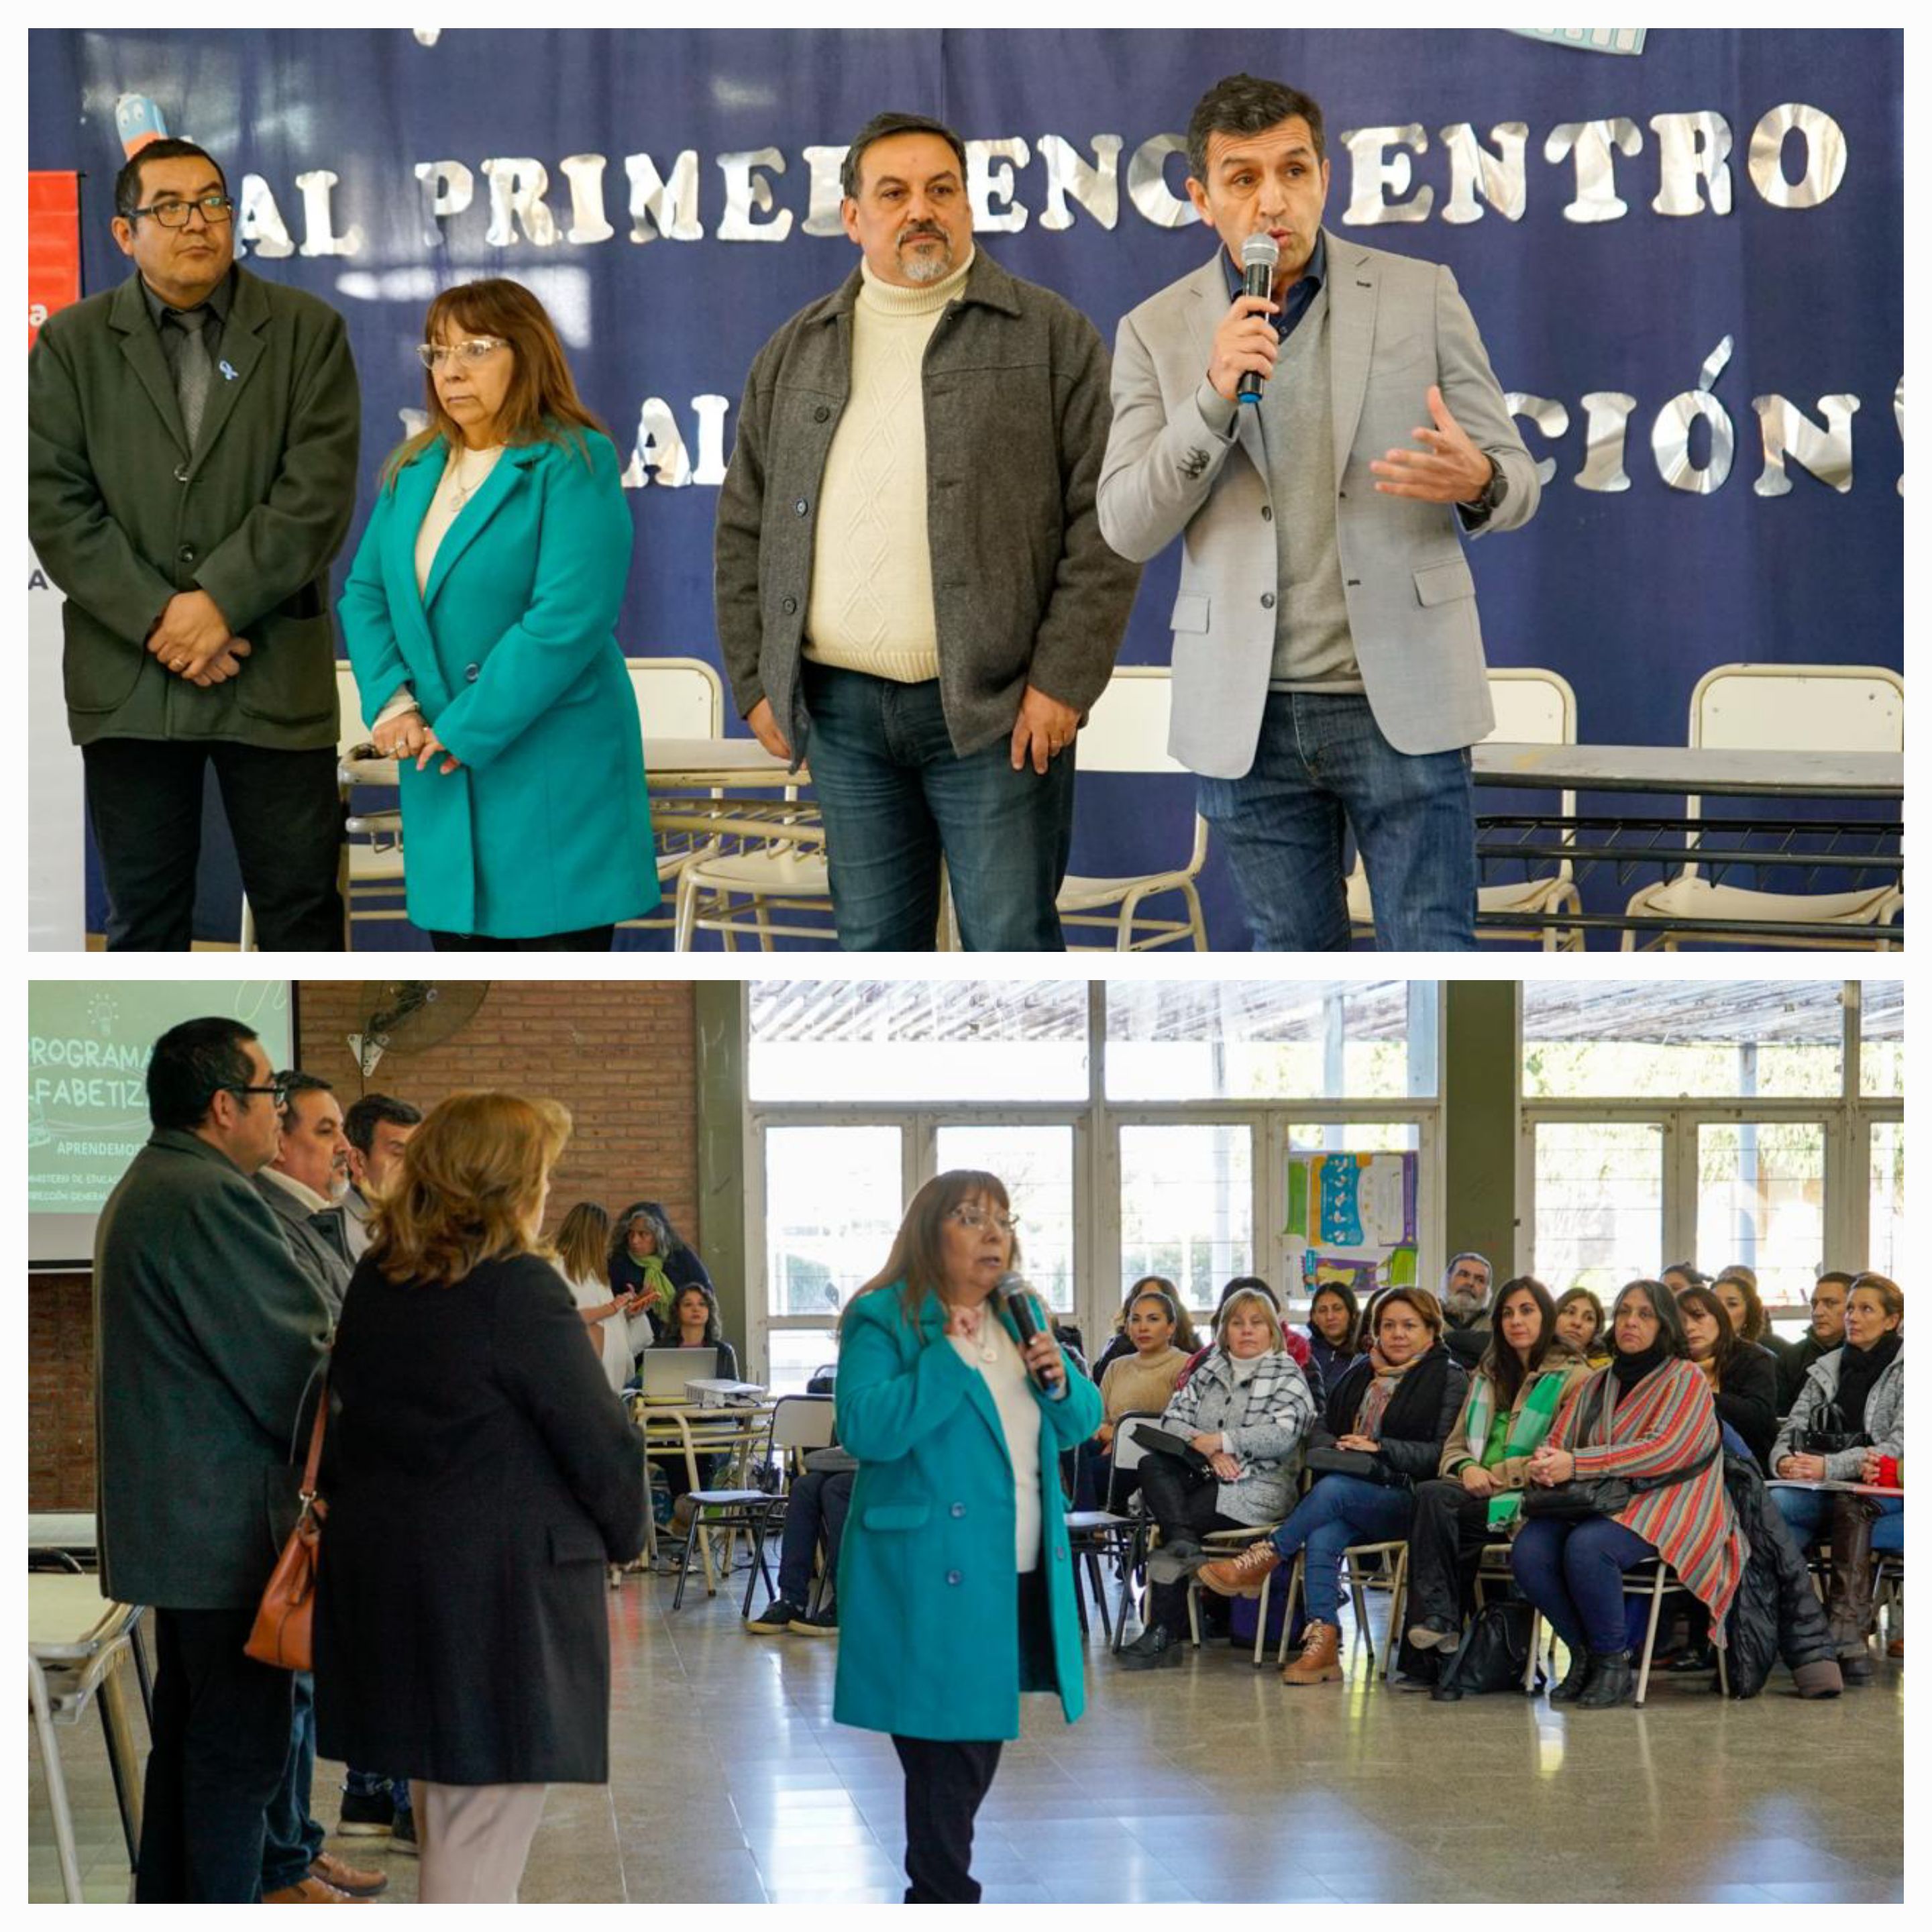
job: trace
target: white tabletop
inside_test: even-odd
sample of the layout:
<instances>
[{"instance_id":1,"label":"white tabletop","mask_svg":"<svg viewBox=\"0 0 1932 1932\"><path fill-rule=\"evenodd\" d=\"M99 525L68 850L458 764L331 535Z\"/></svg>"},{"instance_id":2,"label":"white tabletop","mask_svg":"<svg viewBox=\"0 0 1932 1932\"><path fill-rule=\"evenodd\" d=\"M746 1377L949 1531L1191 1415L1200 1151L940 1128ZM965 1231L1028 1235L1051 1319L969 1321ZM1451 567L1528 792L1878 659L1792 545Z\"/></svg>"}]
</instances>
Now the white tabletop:
<instances>
[{"instance_id":1,"label":"white tabletop","mask_svg":"<svg viewBox=\"0 0 1932 1932\"><path fill-rule=\"evenodd\" d=\"M810 782L807 772L790 772L784 760L772 756L755 738L647 738L642 744L648 784L659 788L686 788L773 787ZM343 759L340 769L350 783L394 788L398 782L397 760L372 757Z\"/></svg>"},{"instance_id":2,"label":"white tabletop","mask_svg":"<svg viewBox=\"0 0 1932 1932\"><path fill-rule=\"evenodd\" d=\"M1554 746L1488 742L1473 747L1474 776L1479 784L1511 784L1593 791L1626 790L1671 794L1748 796L1808 796L1898 799L1903 796L1903 758L1896 753L1738 750L1649 746Z\"/></svg>"},{"instance_id":3,"label":"white tabletop","mask_svg":"<svg viewBox=\"0 0 1932 1932\"><path fill-rule=\"evenodd\" d=\"M46 1660L84 1658L96 1648L95 1635L104 1622L119 1615L121 1606L104 1598L98 1576L59 1572L29 1573L28 1637L31 1652Z\"/></svg>"},{"instance_id":4,"label":"white tabletop","mask_svg":"<svg viewBox=\"0 0 1932 1932\"><path fill-rule=\"evenodd\" d=\"M30 1550L62 1550L78 1552L94 1551L98 1546L97 1520L92 1513L29 1513L28 1546Z\"/></svg>"}]
</instances>

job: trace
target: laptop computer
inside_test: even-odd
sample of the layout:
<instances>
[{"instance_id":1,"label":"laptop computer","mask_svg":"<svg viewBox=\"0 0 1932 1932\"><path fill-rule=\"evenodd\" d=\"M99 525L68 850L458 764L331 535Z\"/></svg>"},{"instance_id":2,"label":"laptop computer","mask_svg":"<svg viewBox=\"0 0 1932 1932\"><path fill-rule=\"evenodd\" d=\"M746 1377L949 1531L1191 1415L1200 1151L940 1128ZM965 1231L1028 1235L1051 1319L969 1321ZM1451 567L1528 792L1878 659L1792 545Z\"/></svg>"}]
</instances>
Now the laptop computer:
<instances>
[{"instance_id":1,"label":"laptop computer","mask_svg":"<svg viewBox=\"0 0 1932 1932\"><path fill-rule=\"evenodd\" d=\"M642 1354L639 1383L640 1392L646 1400L684 1401L687 1382L712 1378L717 1377L718 1351L716 1348L652 1348Z\"/></svg>"}]
</instances>

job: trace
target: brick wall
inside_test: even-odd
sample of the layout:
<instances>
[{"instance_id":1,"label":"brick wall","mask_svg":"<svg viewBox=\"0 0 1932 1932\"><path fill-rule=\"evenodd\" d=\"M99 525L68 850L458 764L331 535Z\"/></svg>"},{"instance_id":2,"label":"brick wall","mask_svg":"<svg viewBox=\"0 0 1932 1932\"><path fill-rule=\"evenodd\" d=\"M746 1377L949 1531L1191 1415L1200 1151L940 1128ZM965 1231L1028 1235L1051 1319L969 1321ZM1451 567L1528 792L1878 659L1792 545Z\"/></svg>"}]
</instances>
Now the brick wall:
<instances>
[{"instance_id":1,"label":"brick wall","mask_svg":"<svg viewBox=\"0 0 1932 1932\"><path fill-rule=\"evenodd\" d=\"M705 1234L698 1212L694 1006L689 982L495 981L474 1018L446 1043L423 1053L386 1055L368 1084L425 1107L457 1088L495 1086L560 1100L571 1108L576 1128L552 1184L550 1225L579 1199L591 1198L613 1211L640 1197L662 1200L678 1230L703 1253ZM30 1510L92 1509L94 1480L91 1279L82 1275L33 1275L29 1280ZM303 1068L333 1080L346 1106L362 1088L346 1038L359 1029L363 982L301 982L299 988L299 1058Z\"/></svg>"},{"instance_id":2,"label":"brick wall","mask_svg":"<svg viewBox=\"0 0 1932 1932\"><path fill-rule=\"evenodd\" d=\"M550 1226L577 1201L590 1198L614 1212L640 1197L662 1200L680 1233L704 1252L698 1204L694 1016L690 982L494 981L478 1012L446 1043L422 1053L388 1054L365 1084L424 1108L457 1090L491 1086L560 1100L572 1109L575 1130L552 1183ZM364 1088L346 1042L361 1028L364 982L301 982L298 987L299 1053L303 1069L333 1081L345 1106Z\"/></svg>"}]
</instances>

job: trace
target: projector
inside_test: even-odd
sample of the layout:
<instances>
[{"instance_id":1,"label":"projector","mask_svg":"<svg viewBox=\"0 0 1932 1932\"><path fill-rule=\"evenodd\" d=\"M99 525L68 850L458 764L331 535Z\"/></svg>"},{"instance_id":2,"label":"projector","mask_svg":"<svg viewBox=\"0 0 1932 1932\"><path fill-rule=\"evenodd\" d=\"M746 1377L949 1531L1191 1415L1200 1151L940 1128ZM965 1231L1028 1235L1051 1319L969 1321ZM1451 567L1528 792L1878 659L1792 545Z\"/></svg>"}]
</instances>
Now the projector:
<instances>
[{"instance_id":1,"label":"projector","mask_svg":"<svg viewBox=\"0 0 1932 1932\"><path fill-rule=\"evenodd\" d=\"M719 1408L750 1404L760 1400L765 1393L764 1386L722 1378L688 1380L685 1384L686 1400L689 1405L701 1408Z\"/></svg>"}]
</instances>

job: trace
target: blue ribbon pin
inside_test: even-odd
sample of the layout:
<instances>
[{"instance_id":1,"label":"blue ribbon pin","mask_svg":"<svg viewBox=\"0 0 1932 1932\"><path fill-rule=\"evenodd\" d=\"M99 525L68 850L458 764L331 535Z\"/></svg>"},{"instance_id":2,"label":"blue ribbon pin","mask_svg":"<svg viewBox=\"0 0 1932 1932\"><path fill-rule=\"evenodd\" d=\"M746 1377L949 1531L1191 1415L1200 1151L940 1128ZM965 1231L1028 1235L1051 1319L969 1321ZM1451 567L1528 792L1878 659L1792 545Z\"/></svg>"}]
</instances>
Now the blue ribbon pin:
<instances>
[{"instance_id":1,"label":"blue ribbon pin","mask_svg":"<svg viewBox=\"0 0 1932 1932\"><path fill-rule=\"evenodd\" d=\"M228 361L224 359L218 365L225 380L232 382L238 379L237 372Z\"/></svg>"}]
</instances>

